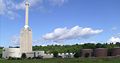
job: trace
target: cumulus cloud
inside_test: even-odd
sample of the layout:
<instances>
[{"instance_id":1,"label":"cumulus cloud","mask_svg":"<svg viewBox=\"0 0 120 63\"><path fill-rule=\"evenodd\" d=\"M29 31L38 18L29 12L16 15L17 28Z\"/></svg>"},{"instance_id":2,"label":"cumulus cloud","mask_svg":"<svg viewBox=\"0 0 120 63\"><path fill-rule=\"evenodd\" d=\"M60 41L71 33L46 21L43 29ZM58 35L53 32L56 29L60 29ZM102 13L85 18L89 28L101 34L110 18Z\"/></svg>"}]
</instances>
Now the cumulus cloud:
<instances>
[{"instance_id":1,"label":"cumulus cloud","mask_svg":"<svg viewBox=\"0 0 120 63\"><path fill-rule=\"evenodd\" d=\"M118 34L112 37L108 40L108 43L114 43L115 45L116 42L120 42L120 33L118 33Z\"/></svg>"},{"instance_id":2,"label":"cumulus cloud","mask_svg":"<svg viewBox=\"0 0 120 63\"><path fill-rule=\"evenodd\" d=\"M15 19L13 18L17 17L18 14L15 12L15 4L11 1L13 0L0 0L0 15L9 17L11 19Z\"/></svg>"},{"instance_id":3,"label":"cumulus cloud","mask_svg":"<svg viewBox=\"0 0 120 63\"><path fill-rule=\"evenodd\" d=\"M25 0L21 1L23 2L15 3L14 0L0 0L0 15L4 15L5 13L5 15L9 13L7 12L12 12L14 15L15 11L16 10L24 10L25 8ZM42 3L42 0L29 0L30 5L31 7L37 5L38 3Z\"/></svg>"},{"instance_id":4,"label":"cumulus cloud","mask_svg":"<svg viewBox=\"0 0 120 63\"><path fill-rule=\"evenodd\" d=\"M21 10L25 10L25 0L21 1L16 3L15 0L0 0L0 15L5 16L13 20L14 19L16 19L14 18L21 16L15 11ZM49 2L48 3L47 5L51 5L50 4L57 6L60 6L64 4L67 0L28 0L30 4L30 8L35 8L35 7L39 9L41 12L45 12L49 10L45 8L46 4L45 6L45 2Z\"/></svg>"},{"instance_id":5,"label":"cumulus cloud","mask_svg":"<svg viewBox=\"0 0 120 63\"><path fill-rule=\"evenodd\" d=\"M20 2L16 3L15 0L0 0L0 15L5 15L6 17L6 15L12 19L16 17L17 13L15 12L19 10L24 10L25 8L25 1L27 0L24 0ZM41 11L42 9L42 11L46 8L43 8L46 4L44 3L48 2L49 4L46 5L52 4L57 5L62 5L68 0L28 0L30 4L30 7L33 8L34 6L34 9L37 5L38 9L39 7ZM45 9L45 11L46 11L46 10ZM10 13L9 14L9 12L10 12ZM41 8L41 7L42 7L42 8Z\"/></svg>"},{"instance_id":6,"label":"cumulus cloud","mask_svg":"<svg viewBox=\"0 0 120 63\"><path fill-rule=\"evenodd\" d=\"M35 6L39 4L43 3L43 0L29 0L30 6L31 7ZM15 8L19 10L20 9L24 10L25 8L25 0L24 1L18 4L17 4Z\"/></svg>"},{"instance_id":7,"label":"cumulus cloud","mask_svg":"<svg viewBox=\"0 0 120 63\"><path fill-rule=\"evenodd\" d=\"M8 7L10 9L25 9L25 0L21 1L23 2L16 3L12 0L0 0L1 5L0 3L1 6L0 6L2 9L6 7ZM34 6L38 4L38 3L42 3L44 1L42 0L29 0L30 6Z\"/></svg>"},{"instance_id":8,"label":"cumulus cloud","mask_svg":"<svg viewBox=\"0 0 120 63\"><path fill-rule=\"evenodd\" d=\"M99 30L98 28L98 30L94 30L91 28L85 28L77 26L74 27L69 29L67 27L63 28L58 28L53 31L53 32L45 34L44 36L43 34L43 39L48 40L64 40L69 39L82 38L88 38L95 35L99 34L99 33L103 32L103 30Z\"/></svg>"}]
</instances>

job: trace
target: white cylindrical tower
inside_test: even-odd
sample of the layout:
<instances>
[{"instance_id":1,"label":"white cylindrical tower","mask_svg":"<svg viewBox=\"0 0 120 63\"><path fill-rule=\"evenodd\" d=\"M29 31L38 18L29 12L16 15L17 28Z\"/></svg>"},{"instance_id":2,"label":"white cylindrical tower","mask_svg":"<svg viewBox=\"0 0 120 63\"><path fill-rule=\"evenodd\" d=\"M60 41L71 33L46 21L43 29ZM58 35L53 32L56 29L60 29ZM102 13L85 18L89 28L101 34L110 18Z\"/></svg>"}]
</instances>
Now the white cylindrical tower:
<instances>
[{"instance_id":1,"label":"white cylindrical tower","mask_svg":"<svg viewBox=\"0 0 120 63\"><path fill-rule=\"evenodd\" d=\"M25 28L26 28L30 27L28 26L29 20L29 4L28 0L26 0L25 6L26 6L25 19Z\"/></svg>"}]
</instances>

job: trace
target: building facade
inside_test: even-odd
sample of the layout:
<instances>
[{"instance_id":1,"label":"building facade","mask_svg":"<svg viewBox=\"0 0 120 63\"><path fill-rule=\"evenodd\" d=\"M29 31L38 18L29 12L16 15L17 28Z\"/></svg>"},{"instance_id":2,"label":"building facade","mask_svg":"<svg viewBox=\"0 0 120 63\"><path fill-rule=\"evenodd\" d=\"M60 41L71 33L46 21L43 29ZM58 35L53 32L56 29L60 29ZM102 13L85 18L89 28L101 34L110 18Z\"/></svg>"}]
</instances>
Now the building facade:
<instances>
[{"instance_id":1,"label":"building facade","mask_svg":"<svg viewBox=\"0 0 120 63\"><path fill-rule=\"evenodd\" d=\"M28 27L29 28L24 28L21 30L20 37L20 49L21 53L33 52L32 51L32 30Z\"/></svg>"},{"instance_id":2,"label":"building facade","mask_svg":"<svg viewBox=\"0 0 120 63\"><path fill-rule=\"evenodd\" d=\"M3 48L2 57L6 59L10 58L11 57L17 58L21 58L21 55L20 48Z\"/></svg>"}]
</instances>

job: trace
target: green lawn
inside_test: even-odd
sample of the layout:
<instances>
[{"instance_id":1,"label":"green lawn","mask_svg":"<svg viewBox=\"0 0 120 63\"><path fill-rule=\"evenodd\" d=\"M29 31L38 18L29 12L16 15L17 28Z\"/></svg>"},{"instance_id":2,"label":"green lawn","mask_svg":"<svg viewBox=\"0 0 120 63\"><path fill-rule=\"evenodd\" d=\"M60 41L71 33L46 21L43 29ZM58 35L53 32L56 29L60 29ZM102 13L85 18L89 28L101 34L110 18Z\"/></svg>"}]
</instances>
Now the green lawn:
<instances>
[{"instance_id":1,"label":"green lawn","mask_svg":"<svg viewBox=\"0 0 120 63\"><path fill-rule=\"evenodd\" d=\"M0 62L1 63L120 63L120 58L115 58L117 59L113 58L115 59L99 59L101 58L97 59L85 59L81 58L77 59L73 58L75 59L40 59L26 60L28 59L24 60L5 60L1 59Z\"/></svg>"}]
</instances>

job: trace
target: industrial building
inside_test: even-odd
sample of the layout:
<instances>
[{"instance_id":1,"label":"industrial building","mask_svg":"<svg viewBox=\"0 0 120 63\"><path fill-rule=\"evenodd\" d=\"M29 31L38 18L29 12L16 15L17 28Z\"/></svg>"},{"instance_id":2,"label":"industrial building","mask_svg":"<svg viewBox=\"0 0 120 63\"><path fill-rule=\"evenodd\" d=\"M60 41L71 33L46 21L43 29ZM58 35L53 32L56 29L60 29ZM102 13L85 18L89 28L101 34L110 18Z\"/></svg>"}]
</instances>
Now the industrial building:
<instances>
[{"instance_id":1,"label":"industrial building","mask_svg":"<svg viewBox=\"0 0 120 63\"><path fill-rule=\"evenodd\" d=\"M25 25L22 29L20 33L20 48L4 48L3 50L2 57L6 59L10 58L8 57L21 58L22 54L25 53L27 57L27 58L31 58L41 56L44 58L53 58L53 54L45 54L45 52L43 51L32 51L32 28L30 28L28 24L29 24L29 14L28 16L29 12L29 4L28 0L26 0L25 7L26 5L25 20ZM105 48L99 48L95 49L82 49L81 52L81 57L107 57L108 53L108 50ZM111 52L112 56L120 56L120 48L114 48ZM70 53L65 53L67 54L57 54L63 58L69 58L69 57L73 58L74 54L72 53L68 54Z\"/></svg>"}]
</instances>

